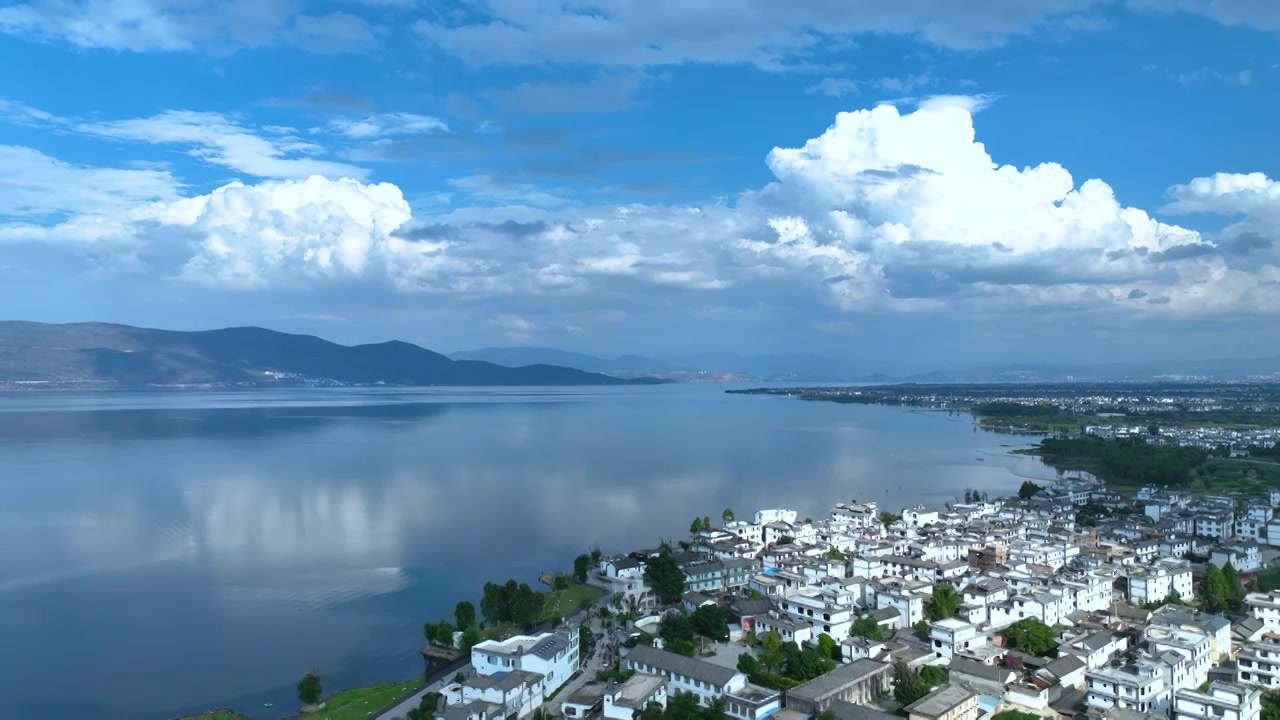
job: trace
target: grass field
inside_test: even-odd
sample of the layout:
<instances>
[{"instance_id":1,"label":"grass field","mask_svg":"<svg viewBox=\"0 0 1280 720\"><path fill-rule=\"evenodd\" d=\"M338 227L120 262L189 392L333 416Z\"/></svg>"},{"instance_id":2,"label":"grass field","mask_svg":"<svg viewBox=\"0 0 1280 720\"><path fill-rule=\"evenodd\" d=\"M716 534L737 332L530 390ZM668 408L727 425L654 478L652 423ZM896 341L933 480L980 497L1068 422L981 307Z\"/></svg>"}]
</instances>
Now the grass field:
<instances>
[{"instance_id":1,"label":"grass field","mask_svg":"<svg viewBox=\"0 0 1280 720\"><path fill-rule=\"evenodd\" d=\"M1263 492L1274 487L1280 487L1280 464L1262 460L1211 458L1193 471L1191 487L1192 491L1201 491L1215 493L1254 493Z\"/></svg>"},{"instance_id":2,"label":"grass field","mask_svg":"<svg viewBox=\"0 0 1280 720\"><path fill-rule=\"evenodd\" d=\"M248 720L246 716L229 711L218 710L216 711L210 711L186 718L183 720Z\"/></svg>"},{"instance_id":3,"label":"grass field","mask_svg":"<svg viewBox=\"0 0 1280 720\"><path fill-rule=\"evenodd\" d=\"M594 586L574 584L563 590L555 590L548 592L542 615L542 620L568 617L578 612L583 602L588 600L594 601L603 595L603 590Z\"/></svg>"},{"instance_id":4,"label":"grass field","mask_svg":"<svg viewBox=\"0 0 1280 720\"><path fill-rule=\"evenodd\" d=\"M311 720L366 720L371 714L384 708L414 690L421 687L423 683L419 680L389 683L354 689L338 693L325 700L325 709L303 716Z\"/></svg>"}]
</instances>

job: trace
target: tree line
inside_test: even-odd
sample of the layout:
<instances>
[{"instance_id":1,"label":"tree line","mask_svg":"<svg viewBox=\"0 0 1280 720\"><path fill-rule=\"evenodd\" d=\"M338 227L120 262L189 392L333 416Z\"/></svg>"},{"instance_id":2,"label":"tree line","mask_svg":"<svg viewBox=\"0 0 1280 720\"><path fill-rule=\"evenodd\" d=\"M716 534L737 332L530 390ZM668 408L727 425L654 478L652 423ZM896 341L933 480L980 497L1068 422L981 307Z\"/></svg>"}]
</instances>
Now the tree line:
<instances>
[{"instance_id":1,"label":"tree line","mask_svg":"<svg viewBox=\"0 0 1280 720\"><path fill-rule=\"evenodd\" d=\"M1041 441L1039 451L1045 462L1056 467L1079 464L1106 480L1174 487L1181 487L1190 484L1192 471L1208 459L1209 453L1201 448L1165 445L1154 445L1141 441L1085 437L1081 438L1048 438Z\"/></svg>"}]
</instances>

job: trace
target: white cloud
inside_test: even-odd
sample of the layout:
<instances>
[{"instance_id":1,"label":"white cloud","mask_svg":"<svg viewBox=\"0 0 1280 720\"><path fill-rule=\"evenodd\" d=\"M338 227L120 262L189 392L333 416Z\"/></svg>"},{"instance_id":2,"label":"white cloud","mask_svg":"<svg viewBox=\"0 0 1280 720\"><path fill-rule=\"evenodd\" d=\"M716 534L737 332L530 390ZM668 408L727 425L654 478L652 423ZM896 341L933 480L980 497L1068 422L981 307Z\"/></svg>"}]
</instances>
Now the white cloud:
<instances>
[{"instance_id":1,"label":"white cloud","mask_svg":"<svg viewBox=\"0 0 1280 720\"><path fill-rule=\"evenodd\" d=\"M320 52L331 52L370 49L377 41L365 20L346 13L313 16L298 13L301 5L297 0L32 0L0 8L0 33L47 41L63 42L79 47L131 51L185 52L203 50L222 52L244 46L255 47L289 43Z\"/></svg>"},{"instance_id":2,"label":"white cloud","mask_svg":"<svg viewBox=\"0 0 1280 720\"><path fill-rule=\"evenodd\" d=\"M871 31L916 36L927 42L951 48L978 48L994 46L1057 20L1064 21L1101 4L1096 0L988 0L966 3L943 0L888 4L879 0L849 0L833 3L801 3L753 2L746 11L739 0L704 0L698 3L625 0L568 4L554 0L493 0L483 5L489 16L468 16L461 22L421 21L414 27L423 38L466 62L479 65L495 64L588 63L611 66L654 66L686 62L727 63L749 62L772 69L802 60L831 42Z\"/></svg>"},{"instance_id":3,"label":"white cloud","mask_svg":"<svg viewBox=\"0 0 1280 720\"><path fill-rule=\"evenodd\" d=\"M109 216L126 214L141 205L156 202L170 202L178 200L180 184L166 169L125 169L85 167L62 162L30 148L0 145L0 217L17 217L29 221L69 215Z\"/></svg>"},{"instance_id":4,"label":"white cloud","mask_svg":"<svg viewBox=\"0 0 1280 720\"><path fill-rule=\"evenodd\" d=\"M324 153L324 148L292 136L264 137L220 113L171 110L148 118L94 122L77 122L72 125L75 131L100 137L162 145L173 145L185 148L187 154L206 162L258 177L295 179L318 175L335 178L346 177L363 180L368 174L366 170L352 165L319 159L313 156Z\"/></svg>"},{"instance_id":5,"label":"white cloud","mask_svg":"<svg viewBox=\"0 0 1280 720\"><path fill-rule=\"evenodd\" d=\"M763 297L819 297L842 309L970 313L1035 308L1105 309L1186 315L1280 309L1280 259L1267 243L1235 232L1215 238L1157 220L1141 209L1123 206L1102 179L1077 180L1053 161L1022 168L998 164L976 138L973 114L984 99L945 95L923 101L910 113L890 105L839 114L828 129L799 147L776 147L765 160L776 180L731 202L679 207L644 205L580 207L544 190L479 175L451 180L455 189L491 203L416 217L396 186L325 178L230 184L207 195L181 199L162 169L122 171L115 194L84 201L95 210L26 238L30 241L74 236L91 241L95 227L140 242L190 243L180 276L190 281L227 288L299 287L341 281L380 282L398 291L548 298L580 306L606 295L640 303L674 303L677 293L710 293L751 305ZM1266 176L1221 174L1172 188L1169 211L1206 212L1243 217L1242 223L1264 230L1280 225L1280 185ZM65 200L32 199L28 188L13 205L26 214L73 205ZM0 234L15 237L20 228L9 225Z\"/></svg>"},{"instance_id":6,"label":"white cloud","mask_svg":"<svg viewBox=\"0 0 1280 720\"><path fill-rule=\"evenodd\" d=\"M838 98L858 93L858 83L852 79L825 77L816 84L806 88L805 92L809 94L823 94L832 97Z\"/></svg>"},{"instance_id":7,"label":"white cloud","mask_svg":"<svg viewBox=\"0 0 1280 720\"><path fill-rule=\"evenodd\" d=\"M255 186L233 183L184 203L180 211L167 216L168 224L186 228L189 234L198 238L198 249L182 270L182 277L203 284L241 289L294 284L304 281L362 278L385 251L388 238L411 218L411 212L398 187L390 184L365 184L352 180L331 181L318 176L302 181L268 181Z\"/></svg>"},{"instance_id":8,"label":"white cloud","mask_svg":"<svg viewBox=\"0 0 1280 720\"><path fill-rule=\"evenodd\" d=\"M356 118L348 117L335 118L327 124L328 130L356 140L370 140L389 137L444 132L450 131L448 125L442 120L435 117L410 113L383 113Z\"/></svg>"}]
</instances>

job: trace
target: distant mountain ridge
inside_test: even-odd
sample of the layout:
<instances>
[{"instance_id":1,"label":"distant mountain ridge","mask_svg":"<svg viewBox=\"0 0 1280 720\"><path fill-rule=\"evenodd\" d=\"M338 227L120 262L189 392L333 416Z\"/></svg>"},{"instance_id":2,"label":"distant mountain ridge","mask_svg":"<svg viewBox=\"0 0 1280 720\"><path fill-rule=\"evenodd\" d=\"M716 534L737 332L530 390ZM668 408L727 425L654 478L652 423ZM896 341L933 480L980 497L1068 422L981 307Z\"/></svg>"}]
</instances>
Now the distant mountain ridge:
<instances>
[{"instance_id":1,"label":"distant mountain ridge","mask_svg":"<svg viewBox=\"0 0 1280 720\"><path fill-rule=\"evenodd\" d=\"M1280 357L1111 363L1014 363L939 369L926 372L872 372L862 363L803 353L786 353L763 355L745 355L716 351L677 356L672 355L604 357L546 347L496 347L453 353L455 359L483 360L504 365L515 365L541 362L624 376L641 374L680 378L697 372L717 376L738 376L730 379L782 380L829 382L894 383L909 382L928 384L967 383L1011 383L1080 380L1118 381L1127 380L1149 380L1164 377L1203 377L1224 380L1270 377L1280 380Z\"/></svg>"},{"instance_id":2,"label":"distant mountain ridge","mask_svg":"<svg viewBox=\"0 0 1280 720\"><path fill-rule=\"evenodd\" d=\"M0 386L17 387L128 387L205 385L234 386L328 385L462 386L467 385L608 385L661 383L657 378L619 378L575 368L543 364L508 367L487 362L458 360L403 341L346 346L308 335L289 334L258 327L241 327L202 331L171 331L101 323L50 324L10 321L0 323Z\"/></svg>"}]
</instances>

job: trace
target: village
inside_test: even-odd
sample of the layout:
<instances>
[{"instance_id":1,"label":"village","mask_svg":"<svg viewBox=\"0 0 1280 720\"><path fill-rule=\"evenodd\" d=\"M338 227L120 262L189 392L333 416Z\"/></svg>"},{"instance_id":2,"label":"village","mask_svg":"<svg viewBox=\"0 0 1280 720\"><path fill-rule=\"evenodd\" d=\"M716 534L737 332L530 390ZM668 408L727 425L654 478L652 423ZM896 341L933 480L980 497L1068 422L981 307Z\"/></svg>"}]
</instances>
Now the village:
<instances>
[{"instance_id":1,"label":"village","mask_svg":"<svg viewBox=\"0 0 1280 720\"><path fill-rule=\"evenodd\" d=\"M538 718L801 720L975 720L980 717L1117 720L1259 720L1271 706L1266 692L1280 688L1280 593L1267 592L1277 575L1267 570L1280 544L1280 492L1250 501L1147 488L1125 498L1090 479L1064 478L1043 488L1027 483L1017 496L991 500L969 489L946 507L911 507L893 514L871 502L838 502L825 517L803 517L792 509L766 509L740 520L728 508L715 520L696 517L687 536L655 547L593 558L589 582L605 591L599 605L554 629L471 646L469 675L447 684L431 701L440 720L484 720Z\"/></svg>"}]
</instances>

